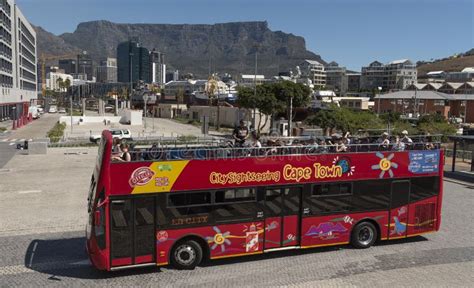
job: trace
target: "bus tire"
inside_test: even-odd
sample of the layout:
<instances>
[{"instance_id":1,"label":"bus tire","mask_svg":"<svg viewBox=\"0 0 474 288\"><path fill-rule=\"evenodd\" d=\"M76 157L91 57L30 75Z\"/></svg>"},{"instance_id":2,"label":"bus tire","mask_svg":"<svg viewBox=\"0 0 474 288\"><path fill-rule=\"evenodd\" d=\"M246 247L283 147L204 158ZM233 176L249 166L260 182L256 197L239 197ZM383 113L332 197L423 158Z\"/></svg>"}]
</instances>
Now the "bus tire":
<instances>
[{"instance_id":1,"label":"bus tire","mask_svg":"<svg viewBox=\"0 0 474 288\"><path fill-rule=\"evenodd\" d=\"M203 256L203 252L202 248L196 241L190 240L184 240L186 241L179 242L174 246L171 252L171 265L177 269L184 270L191 270L201 263Z\"/></svg>"},{"instance_id":2,"label":"bus tire","mask_svg":"<svg viewBox=\"0 0 474 288\"><path fill-rule=\"evenodd\" d=\"M351 245L356 248L363 249L371 247L376 241L378 236L376 227L371 223L366 221L360 223L356 225L352 231L351 236Z\"/></svg>"}]
</instances>

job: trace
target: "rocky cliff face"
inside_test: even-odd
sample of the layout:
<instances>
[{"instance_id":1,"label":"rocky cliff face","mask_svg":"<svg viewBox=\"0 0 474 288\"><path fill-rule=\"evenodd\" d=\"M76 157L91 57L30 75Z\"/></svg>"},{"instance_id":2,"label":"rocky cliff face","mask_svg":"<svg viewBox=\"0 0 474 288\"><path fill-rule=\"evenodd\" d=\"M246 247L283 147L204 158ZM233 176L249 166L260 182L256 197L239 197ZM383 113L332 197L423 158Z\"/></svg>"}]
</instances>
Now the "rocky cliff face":
<instances>
[{"instance_id":1,"label":"rocky cliff face","mask_svg":"<svg viewBox=\"0 0 474 288\"><path fill-rule=\"evenodd\" d=\"M240 22L209 25L133 24L119 24L106 21L93 21L79 24L75 32L55 36L37 27L38 35L39 51L48 55L59 55L67 53L72 49L85 50L96 60L105 57L116 57L116 48L119 43L128 40L133 37L138 37L143 46L150 50L154 48L159 51L164 52L168 66L178 70L182 73L194 73L200 77L206 77L209 72L228 72L234 74L254 74L255 50L258 49L258 73L270 76L289 69L300 63L303 59L311 59L322 61L320 56L306 50L304 38L279 31L270 31L267 22Z\"/></svg>"}]
</instances>

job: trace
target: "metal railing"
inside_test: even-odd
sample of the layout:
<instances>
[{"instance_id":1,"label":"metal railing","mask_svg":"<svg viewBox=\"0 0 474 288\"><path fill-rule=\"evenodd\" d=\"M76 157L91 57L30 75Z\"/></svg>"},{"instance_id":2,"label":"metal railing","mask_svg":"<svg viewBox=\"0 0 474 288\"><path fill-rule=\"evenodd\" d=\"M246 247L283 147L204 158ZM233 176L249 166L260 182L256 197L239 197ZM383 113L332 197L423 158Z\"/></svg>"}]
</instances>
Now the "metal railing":
<instances>
[{"instance_id":1,"label":"metal railing","mask_svg":"<svg viewBox=\"0 0 474 288\"><path fill-rule=\"evenodd\" d=\"M339 151L341 145L303 145L281 146L267 146L259 148L255 147L224 147L220 146L211 147L195 146L171 147L139 145L132 146L129 152L131 156L131 161L157 161L180 160L189 160L196 159L200 160L219 159L235 159L253 157L266 157L295 155L316 155L334 153L355 153L374 152L378 151L385 152L397 152L409 150L431 150L440 149L440 142L432 143L433 147L427 147L426 142L416 142L407 146L402 150L395 147L393 142L387 146L383 146L379 144L354 144L345 146L344 151ZM120 155L119 152L113 155Z\"/></svg>"}]
</instances>

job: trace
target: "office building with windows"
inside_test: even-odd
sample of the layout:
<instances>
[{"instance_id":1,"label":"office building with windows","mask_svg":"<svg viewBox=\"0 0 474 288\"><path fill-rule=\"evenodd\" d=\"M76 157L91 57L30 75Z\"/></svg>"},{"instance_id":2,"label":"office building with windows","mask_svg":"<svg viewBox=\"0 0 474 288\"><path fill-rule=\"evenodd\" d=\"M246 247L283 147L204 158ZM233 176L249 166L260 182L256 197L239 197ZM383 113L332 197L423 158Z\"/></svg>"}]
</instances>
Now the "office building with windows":
<instances>
[{"instance_id":1,"label":"office building with windows","mask_svg":"<svg viewBox=\"0 0 474 288\"><path fill-rule=\"evenodd\" d=\"M0 121L9 120L14 120L15 128L28 122L28 111L31 101L37 98L37 59L36 32L29 23L13 0L0 0L0 87Z\"/></svg>"},{"instance_id":2,"label":"office building with windows","mask_svg":"<svg viewBox=\"0 0 474 288\"><path fill-rule=\"evenodd\" d=\"M117 48L117 66L118 82L128 82L137 83L138 81L142 81L146 83L152 83L151 74L151 67L150 54L147 48L141 47L141 44L135 39L129 41L120 43Z\"/></svg>"},{"instance_id":3,"label":"office building with windows","mask_svg":"<svg viewBox=\"0 0 474 288\"><path fill-rule=\"evenodd\" d=\"M96 73L96 77L97 77L96 81L100 83L116 83L117 81L117 59L115 58L107 58L105 59L100 61L100 65L98 67L97 65Z\"/></svg>"}]
</instances>

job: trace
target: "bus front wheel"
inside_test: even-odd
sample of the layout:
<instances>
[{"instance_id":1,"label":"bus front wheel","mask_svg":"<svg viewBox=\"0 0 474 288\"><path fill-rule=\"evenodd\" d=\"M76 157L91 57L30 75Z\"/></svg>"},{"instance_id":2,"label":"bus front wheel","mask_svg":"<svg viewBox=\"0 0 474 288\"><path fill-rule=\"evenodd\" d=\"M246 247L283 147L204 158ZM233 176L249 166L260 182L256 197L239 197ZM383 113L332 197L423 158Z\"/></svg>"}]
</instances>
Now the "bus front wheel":
<instances>
[{"instance_id":1,"label":"bus front wheel","mask_svg":"<svg viewBox=\"0 0 474 288\"><path fill-rule=\"evenodd\" d=\"M351 244L356 248L363 249L371 247L375 242L377 239L377 230L375 226L371 223L369 222L363 222L358 224L357 224L355 228L353 229L351 237Z\"/></svg>"},{"instance_id":2,"label":"bus front wheel","mask_svg":"<svg viewBox=\"0 0 474 288\"><path fill-rule=\"evenodd\" d=\"M180 269L192 270L198 265L199 265L201 261L203 256L203 252L201 246L195 241L191 240L187 240L176 244L172 251L171 258L171 263L175 268Z\"/></svg>"}]
</instances>

